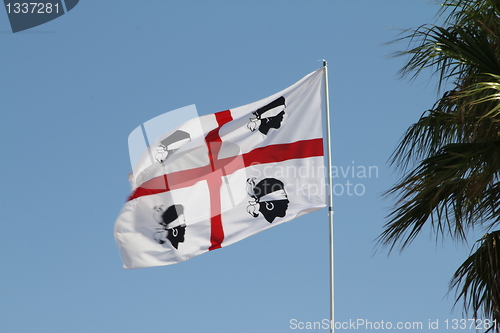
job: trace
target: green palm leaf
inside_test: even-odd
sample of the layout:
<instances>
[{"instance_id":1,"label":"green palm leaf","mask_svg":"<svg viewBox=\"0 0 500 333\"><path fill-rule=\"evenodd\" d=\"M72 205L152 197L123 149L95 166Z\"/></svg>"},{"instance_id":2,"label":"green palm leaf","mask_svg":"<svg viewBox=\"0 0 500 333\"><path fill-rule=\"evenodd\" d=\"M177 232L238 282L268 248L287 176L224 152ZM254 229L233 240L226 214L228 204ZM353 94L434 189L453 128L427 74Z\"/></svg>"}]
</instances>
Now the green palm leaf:
<instances>
[{"instance_id":1,"label":"green palm leaf","mask_svg":"<svg viewBox=\"0 0 500 333\"><path fill-rule=\"evenodd\" d=\"M469 229L481 228L491 230L497 227L500 221L500 0L445 0L438 14L448 14L442 25L423 25L414 30L407 30L406 35L396 41L408 41L408 49L395 55L409 57L407 64L401 69L401 75L413 78L429 71L438 77L438 90L451 86L421 118L408 128L390 159L391 164L403 171L403 176L385 195L396 197L396 202L378 239L379 243L389 246L391 251L397 246L402 249L409 245L427 225L439 237L448 236L455 239L466 241ZM457 302L463 298L465 310L471 309L475 317L482 313L500 322L499 271L500 231L495 231L485 236L478 244L476 250L456 272L449 288L457 290Z\"/></svg>"},{"instance_id":2,"label":"green palm leaf","mask_svg":"<svg viewBox=\"0 0 500 333\"><path fill-rule=\"evenodd\" d=\"M477 242L474 251L460 267L455 273L450 284L452 289L458 289L458 298L462 298L464 303L464 307L471 309L474 317L498 318L499 314L500 296L500 231L486 234L482 239Z\"/></svg>"}]
</instances>

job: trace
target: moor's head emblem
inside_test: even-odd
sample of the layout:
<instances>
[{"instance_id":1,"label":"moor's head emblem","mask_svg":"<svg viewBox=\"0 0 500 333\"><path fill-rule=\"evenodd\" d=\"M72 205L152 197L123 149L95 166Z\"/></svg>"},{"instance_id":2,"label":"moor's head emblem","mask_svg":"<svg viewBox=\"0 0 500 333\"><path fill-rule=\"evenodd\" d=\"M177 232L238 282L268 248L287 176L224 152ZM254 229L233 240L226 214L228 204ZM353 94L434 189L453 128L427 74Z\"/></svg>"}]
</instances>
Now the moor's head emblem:
<instances>
[{"instance_id":1,"label":"moor's head emblem","mask_svg":"<svg viewBox=\"0 0 500 333\"><path fill-rule=\"evenodd\" d=\"M179 130L178 130L166 138L162 140L156 150L155 156L154 157L157 162L161 163L166 160L166 158L191 140L189 133Z\"/></svg>"},{"instance_id":2,"label":"moor's head emblem","mask_svg":"<svg viewBox=\"0 0 500 333\"><path fill-rule=\"evenodd\" d=\"M285 98L282 96L268 104L260 108L253 112L254 118L250 118L250 122L246 125L253 133L257 128L262 134L267 135L270 129L272 128L276 129L280 128L285 112L286 105L285 102Z\"/></svg>"},{"instance_id":3,"label":"moor's head emblem","mask_svg":"<svg viewBox=\"0 0 500 333\"><path fill-rule=\"evenodd\" d=\"M177 204L164 209L164 205L156 206L154 207L155 213L155 218L160 225L154 235L154 239L160 244L164 244L168 240L176 250L180 243L184 242L185 238L184 239L186 227L184 215L184 206Z\"/></svg>"},{"instance_id":4,"label":"moor's head emblem","mask_svg":"<svg viewBox=\"0 0 500 333\"><path fill-rule=\"evenodd\" d=\"M255 178L249 178L247 181L247 189L248 195L254 200L250 201L246 211L255 218L261 213L266 220L271 223L278 217L284 217L288 208L289 201L285 191L283 182L274 178L266 178L255 184Z\"/></svg>"}]
</instances>

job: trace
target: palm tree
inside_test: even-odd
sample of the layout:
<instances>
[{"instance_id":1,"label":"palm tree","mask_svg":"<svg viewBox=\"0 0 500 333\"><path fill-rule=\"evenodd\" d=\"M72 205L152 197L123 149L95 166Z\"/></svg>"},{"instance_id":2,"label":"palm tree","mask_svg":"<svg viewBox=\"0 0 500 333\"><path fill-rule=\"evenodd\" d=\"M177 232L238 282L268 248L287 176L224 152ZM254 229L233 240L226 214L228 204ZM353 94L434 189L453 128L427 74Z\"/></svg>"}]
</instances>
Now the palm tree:
<instances>
[{"instance_id":1,"label":"palm tree","mask_svg":"<svg viewBox=\"0 0 500 333\"><path fill-rule=\"evenodd\" d=\"M446 90L430 110L426 111L416 123L409 127L391 158L391 163L403 172L403 176L386 194L398 198L378 239L381 244L402 249L411 243L425 225L429 225L438 237L448 236L465 242L469 230L481 228L489 232L472 247L470 256L455 272L450 284L450 290L456 290L457 302L462 300L465 312L471 312L476 319L485 316L500 323L500 231L492 231L500 225L500 0L444 0L439 14L446 16L441 25L423 25L407 32L399 41L409 41L408 49L396 55L410 57L400 74L413 78L431 69L438 78L440 92L444 86L452 88Z\"/></svg>"}]
</instances>

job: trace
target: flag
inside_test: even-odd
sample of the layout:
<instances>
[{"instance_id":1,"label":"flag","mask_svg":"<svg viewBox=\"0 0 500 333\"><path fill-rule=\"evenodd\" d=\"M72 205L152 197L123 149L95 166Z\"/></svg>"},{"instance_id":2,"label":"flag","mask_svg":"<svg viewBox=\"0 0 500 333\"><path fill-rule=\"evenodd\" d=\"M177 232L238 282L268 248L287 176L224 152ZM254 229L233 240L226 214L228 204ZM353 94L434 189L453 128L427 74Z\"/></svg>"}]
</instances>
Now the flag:
<instances>
[{"instance_id":1,"label":"flag","mask_svg":"<svg viewBox=\"0 0 500 333\"><path fill-rule=\"evenodd\" d=\"M129 178L133 188L115 223L114 234L125 268L138 268L178 263L212 250L224 247L267 229L326 206L324 153L323 146L322 106L325 67L309 74L293 85L278 93L247 105L192 119L173 129L168 129L146 149L135 165Z\"/></svg>"}]
</instances>

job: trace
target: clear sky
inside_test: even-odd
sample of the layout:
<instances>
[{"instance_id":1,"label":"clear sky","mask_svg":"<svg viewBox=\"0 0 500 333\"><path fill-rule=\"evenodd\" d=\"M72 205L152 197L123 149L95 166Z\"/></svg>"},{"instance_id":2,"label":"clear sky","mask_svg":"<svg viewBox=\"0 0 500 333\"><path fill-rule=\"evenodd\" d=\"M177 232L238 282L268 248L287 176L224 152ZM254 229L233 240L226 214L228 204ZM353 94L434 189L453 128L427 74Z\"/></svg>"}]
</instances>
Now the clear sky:
<instances>
[{"instance_id":1,"label":"clear sky","mask_svg":"<svg viewBox=\"0 0 500 333\"><path fill-rule=\"evenodd\" d=\"M405 252L387 255L387 250L376 248L375 238L380 234L393 200L381 196L399 177L386 163L403 132L437 99L435 80L420 79L412 83L396 79L403 60L389 57L395 50L404 48L405 44L383 45L398 36L398 30L434 22L438 6L428 0L297 1L182 1L82 0L72 11L46 24L13 35L4 10L0 10L0 139L1 143L0 240L0 332L18 333L63 332L174 332L179 332L296 332L291 322L318 322L329 317L328 226L326 208L226 247L173 266L124 270L113 237L113 224L130 190L127 178L130 168L127 144L128 134L140 124L167 111L195 103L199 114L207 114L247 104L278 92L321 66L322 57L329 62L333 152L335 171L335 309L337 322L364 320L374 323L422 322L423 328L414 332L428 332L428 322L439 321L439 331L447 333L445 320L469 319L459 308L452 312L454 297L446 295L451 275L468 255L469 248L448 240L437 242L427 228ZM357 173L371 166L371 173Z\"/></svg>"}]
</instances>

